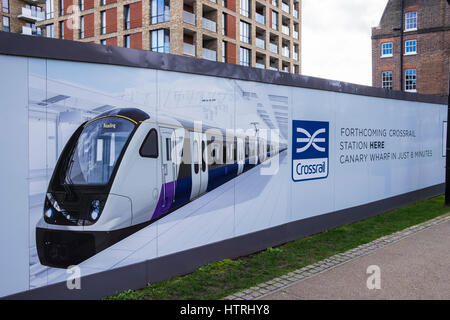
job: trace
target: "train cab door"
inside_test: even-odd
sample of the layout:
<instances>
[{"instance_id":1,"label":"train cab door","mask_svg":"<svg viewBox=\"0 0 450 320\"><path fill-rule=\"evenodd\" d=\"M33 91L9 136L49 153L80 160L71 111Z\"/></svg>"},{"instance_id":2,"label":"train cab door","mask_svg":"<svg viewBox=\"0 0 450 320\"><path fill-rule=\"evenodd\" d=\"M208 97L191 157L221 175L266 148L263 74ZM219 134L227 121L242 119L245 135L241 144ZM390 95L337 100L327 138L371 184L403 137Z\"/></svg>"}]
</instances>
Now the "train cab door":
<instances>
[{"instance_id":1,"label":"train cab door","mask_svg":"<svg viewBox=\"0 0 450 320\"><path fill-rule=\"evenodd\" d=\"M177 171L176 160L177 154L175 150L175 145L176 141L175 130L171 128L160 127L161 147L161 160L162 164L161 168L162 172L162 179L163 207L170 206L175 200L175 190L177 175Z\"/></svg>"},{"instance_id":2,"label":"train cab door","mask_svg":"<svg viewBox=\"0 0 450 320\"><path fill-rule=\"evenodd\" d=\"M191 144L192 164L191 168L192 172L192 183L191 200L195 198L205 192L206 192L208 183L208 173L207 162L203 156L207 147L206 134L198 132L191 132Z\"/></svg>"}]
</instances>

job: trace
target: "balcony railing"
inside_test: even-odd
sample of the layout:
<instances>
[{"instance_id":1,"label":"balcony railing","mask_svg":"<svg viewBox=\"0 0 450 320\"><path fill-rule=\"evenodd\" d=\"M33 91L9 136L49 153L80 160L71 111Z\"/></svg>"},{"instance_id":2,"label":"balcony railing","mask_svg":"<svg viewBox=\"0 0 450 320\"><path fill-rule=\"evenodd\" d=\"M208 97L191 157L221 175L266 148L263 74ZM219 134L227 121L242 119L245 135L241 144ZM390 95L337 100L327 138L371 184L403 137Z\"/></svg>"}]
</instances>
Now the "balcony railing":
<instances>
[{"instance_id":1,"label":"balcony railing","mask_svg":"<svg viewBox=\"0 0 450 320\"><path fill-rule=\"evenodd\" d=\"M269 48L271 52L278 54L278 45L271 43L270 42Z\"/></svg>"},{"instance_id":2,"label":"balcony railing","mask_svg":"<svg viewBox=\"0 0 450 320\"><path fill-rule=\"evenodd\" d=\"M287 57L289 57L289 48L287 47L283 47L281 52L282 54L282 56Z\"/></svg>"},{"instance_id":3,"label":"balcony railing","mask_svg":"<svg viewBox=\"0 0 450 320\"><path fill-rule=\"evenodd\" d=\"M255 41L256 47L257 47L261 49L265 49L265 40L258 38L257 37Z\"/></svg>"},{"instance_id":4,"label":"balcony railing","mask_svg":"<svg viewBox=\"0 0 450 320\"><path fill-rule=\"evenodd\" d=\"M18 18L21 18L27 20L36 22L45 20L45 12L38 12L38 11L27 8L21 8L21 14L18 15Z\"/></svg>"},{"instance_id":5,"label":"balcony railing","mask_svg":"<svg viewBox=\"0 0 450 320\"><path fill-rule=\"evenodd\" d=\"M293 59L298 61L298 52L295 52L294 50L293 55Z\"/></svg>"},{"instance_id":6,"label":"balcony railing","mask_svg":"<svg viewBox=\"0 0 450 320\"><path fill-rule=\"evenodd\" d=\"M213 32L216 32L217 28L216 22L210 20L206 18L202 18L202 24L203 28Z\"/></svg>"},{"instance_id":7,"label":"balcony railing","mask_svg":"<svg viewBox=\"0 0 450 320\"><path fill-rule=\"evenodd\" d=\"M255 65L256 68L265 69L265 65L262 63L258 63L258 61Z\"/></svg>"},{"instance_id":8,"label":"balcony railing","mask_svg":"<svg viewBox=\"0 0 450 320\"><path fill-rule=\"evenodd\" d=\"M256 22L260 23L261 24L265 25L265 16L261 14L257 13L255 15Z\"/></svg>"},{"instance_id":9,"label":"balcony railing","mask_svg":"<svg viewBox=\"0 0 450 320\"><path fill-rule=\"evenodd\" d=\"M294 30L293 33L293 37L296 39L298 39L298 32Z\"/></svg>"},{"instance_id":10,"label":"balcony railing","mask_svg":"<svg viewBox=\"0 0 450 320\"><path fill-rule=\"evenodd\" d=\"M293 12L293 16L298 19L299 16L298 11L299 10L294 9Z\"/></svg>"},{"instance_id":11,"label":"balcony railing","mask_svg":"<svg viewBox=\"0 0 450 320\"><path fill-rule=\"evenodd\" d=\"M194 56L196 55L196 49L194 45L186 43L183 43L183 53L187 55Z\"/></svg>"},{"instance_id":12,"label":"balcony railing","mask_svg":"<svg viewBox=\"0 0 450 320\"><path fill-rule=\"evenodd\" d=\"M183 15L184 22L194 25L196 25L196 18L195 14L185 11L184 10Z\"/></svg>"},{"instance_id":13,"label":"balcony railing","mask_svg":"<svg viewBox=\"0 0 450 320\"><path fill-rule=\"evenodd\" d=\"M204 48L203 47L202 52L203 59L211 60L212 61L216 61L217 59L217 55L216 51Z\"/></svg>"},{"instance_id":14,"label":"balcony railing","mask_svg":"<svg viewBox=\"0 0 450 320\"><path fill-rule=\"evenodd\" d=\"M278 68L273 66L270 66L269 69L274 71L278 71Z\"/></svg>"},{"instance_id":15,"label":"balcony railing","mask_svg":"<svg viewBox=\"0 0 450 320\"><path fill-rule=\"evenodd\" d=\"M42 36L42 32L40 28L33 28L25 26L22 26L22 33L23 35L27 35Z\"/></svg>"},{"instance_id":16,"label":"balcony railing","mask_svg":"<svg viewBox=\"0 0 450 320\"><path fill-rule=\"evenodd\" d=\"M289 26L283 25L282 26L282 33L288 35L290 34L289 30Z\"/></svg>"},{"instance_id":17,"label":"balcony railing","mask_svg":"<svg viewBox=\"0 0 450 320\"><path fill-rule=\"evenodd\" d=\"M291 12L290 11L289 5L284 3L283 1L281 4L281 6L282 10L287 13Z\"/></svg>"}]
</instances>

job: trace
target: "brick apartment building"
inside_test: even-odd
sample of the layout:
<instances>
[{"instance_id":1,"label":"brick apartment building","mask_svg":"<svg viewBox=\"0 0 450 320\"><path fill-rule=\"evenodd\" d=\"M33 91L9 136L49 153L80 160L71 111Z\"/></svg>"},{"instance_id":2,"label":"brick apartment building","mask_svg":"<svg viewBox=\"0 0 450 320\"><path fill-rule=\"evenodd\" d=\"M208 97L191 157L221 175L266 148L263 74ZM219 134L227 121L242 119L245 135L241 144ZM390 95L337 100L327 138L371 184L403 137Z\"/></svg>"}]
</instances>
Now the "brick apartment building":
<instances>
[{"instance_id":1,"label":"brick apartment building","mask_svg":"<svg viewBox=\"0 0 450 320\"><path fill-rule=\"evenodd\" d=\"M2 9L0 12L1 23L0 27L0 31L19 33L30 35L35 35L40 36L42 33L40 28L36 26L37 22L45 20L44 5L37 0L0 0L2 3Z\"/></svg>"},{"instance_id":2,"label":"brick apartment building","mask_svg":"<svg viewBox=\"0 0 450 320\"><path fill-rule=\"evenodd\" d=\"M295 73L301 73L301 23L300 18L301 0L125 0L46 0L44 18L36 21L37 34L49 37L140 49L183 55L230 63ZM32 0L2 0L20 8ZM21 32L20 28L9 28L14 32ZM11 21L17 13L11 12Z\"/></svg>"},{"instance_id":3,"label":"brick apartment building","mask_svg":"<svg viewBox=\"0 0 450 320\"><path fill-rule=\"evenodd\" d=\"M379 26L372 29L372 76L373 86L397 90L444 96L448 95L449 85L450 23L450 7L446 0L389 0L381 19Z\"/></svg>"}]
</instances>

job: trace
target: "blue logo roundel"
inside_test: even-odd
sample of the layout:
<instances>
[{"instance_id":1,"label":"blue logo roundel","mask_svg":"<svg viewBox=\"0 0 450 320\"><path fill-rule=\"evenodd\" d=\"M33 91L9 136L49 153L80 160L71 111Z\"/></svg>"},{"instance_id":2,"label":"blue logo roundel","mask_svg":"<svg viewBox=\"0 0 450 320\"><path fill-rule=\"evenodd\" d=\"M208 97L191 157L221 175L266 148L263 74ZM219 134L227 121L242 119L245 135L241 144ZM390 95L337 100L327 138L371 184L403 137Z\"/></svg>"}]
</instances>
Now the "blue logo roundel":
<instances>
[{"instance_id":1,"label":"blue logo roundel","mask_svg":"<svg viewBox=\"0 0 450 320\"><path fill-rule=\"evenodd\" d=\"M292 151L292 158L293 162L292 169L292 177L294 181L301 181L326 178L328 175L329 149L329 122L317 121L313 121L293 120Z\"/></svg>"}]
</instances>

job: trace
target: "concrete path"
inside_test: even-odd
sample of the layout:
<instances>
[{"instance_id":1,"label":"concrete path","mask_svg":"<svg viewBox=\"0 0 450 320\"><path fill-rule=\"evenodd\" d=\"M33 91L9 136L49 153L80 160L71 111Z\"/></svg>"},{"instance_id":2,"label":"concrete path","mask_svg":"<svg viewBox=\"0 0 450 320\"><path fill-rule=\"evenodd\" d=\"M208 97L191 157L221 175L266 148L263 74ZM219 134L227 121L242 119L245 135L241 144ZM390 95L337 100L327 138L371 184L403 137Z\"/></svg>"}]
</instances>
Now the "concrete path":
<instances>
[{"instance_id":1,"label":"concrete path","mask_svg":"<svg viewBox=\"0 0 450 320\"><path fill-rule=\"evenodd\" d=\"M450 221L446 221L411 235L397 242L374 251L367 255L358 258L304 280L295 283L270 294L260 297L264 299L281 299L285 300L310 299L450 299ZM380 289L368 289L367 280L373 273L367 274L368 266L378 266L380 273ZM372 288L377 283L372 278L370 282Z\"/></svg>"}]
</instances>

